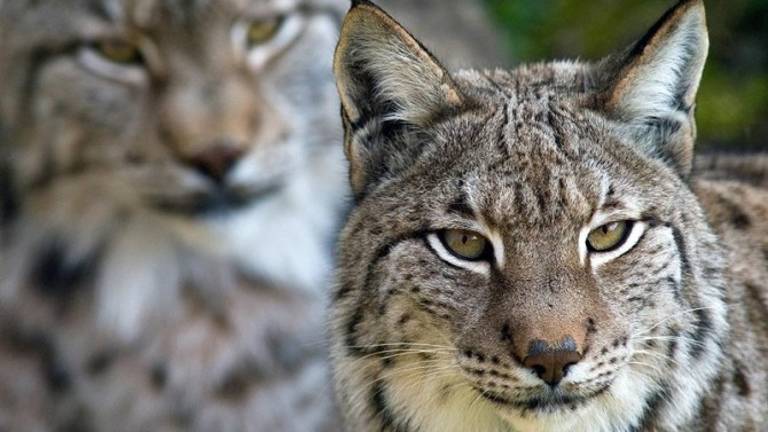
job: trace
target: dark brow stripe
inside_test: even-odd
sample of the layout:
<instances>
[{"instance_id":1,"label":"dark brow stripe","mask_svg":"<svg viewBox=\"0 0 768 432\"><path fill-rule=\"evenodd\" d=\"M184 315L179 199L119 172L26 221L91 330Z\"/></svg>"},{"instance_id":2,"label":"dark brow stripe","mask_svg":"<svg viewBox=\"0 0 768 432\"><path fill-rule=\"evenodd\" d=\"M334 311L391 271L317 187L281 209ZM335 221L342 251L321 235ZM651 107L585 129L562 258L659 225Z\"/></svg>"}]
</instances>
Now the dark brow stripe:
<instances>
[{"instance_id":1,"label":"dark brow stripe","mask_svg":"<svg viewBox=\"0 0 768 432\"><path fill-rule=\"evenodd\" d=\"M458 196L449 204L447 208L447 212L456 214L470 218L475 218L475 213L469 204L466 194L462 192L459 196Z\"/></svg>"},{"instance_id":2,"label":"dark brow stripe","mask_svg":"<svg viewBox=\"0 0 768 432\"><path fill-rule=\"evenodd\" d=\"M690 261L686 247L686 243L681 231L678 227L669 223L665 225L672 229L673 237L680 258L683 276L684 278L691 275L691 270Z\"/></svg>"}]
</instances>

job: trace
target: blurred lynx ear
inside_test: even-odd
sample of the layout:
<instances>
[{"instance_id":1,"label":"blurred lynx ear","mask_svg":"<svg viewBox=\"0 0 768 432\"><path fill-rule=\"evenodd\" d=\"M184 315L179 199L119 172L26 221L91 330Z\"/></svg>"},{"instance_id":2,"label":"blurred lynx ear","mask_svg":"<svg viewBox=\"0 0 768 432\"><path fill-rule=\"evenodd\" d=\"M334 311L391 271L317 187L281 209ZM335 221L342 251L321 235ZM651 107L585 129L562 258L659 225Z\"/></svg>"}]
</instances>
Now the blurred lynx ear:
<instances>
[{"instance_id":1,"label":"blurred lynx ear","mask_svg":"<svg viewBox=\"0 0 768 432\"><path fill-rule=\"evenodd\" d=\"M397 22L374 4L364 0L356 0L344 21L334 59L334 71L342 105L342 115L346 132L345 151L351 164L351 179L353 188L358 196L376 174L374 165L381 165L381 160L376 160L378 153L395 151L376 147L375 139L364 140L356 135L391 135L403 126L427 126L432 120L462 105L462 97L450 75L428 51ZM392 170L392 167L378 167L377 170ZM388 157L379 154L379 159Z\"/></svg>"},{"instance_id":2,"label":"blurred lynx ear","mask_svg":"<svg viewBox=\"0 0 768 432\"><path fill-rule=\"evenodd\" d=\"M618 65L606 98L606 109L619 119L628 123L631 128L631 138L647 151L671 163L683 177L687 176L691 169L695 136L695 121L693 117L696 96L708 51L708 38L703 0L683 0L665 14L646 35L631 47Z\"/></svg>"}]
</instances>

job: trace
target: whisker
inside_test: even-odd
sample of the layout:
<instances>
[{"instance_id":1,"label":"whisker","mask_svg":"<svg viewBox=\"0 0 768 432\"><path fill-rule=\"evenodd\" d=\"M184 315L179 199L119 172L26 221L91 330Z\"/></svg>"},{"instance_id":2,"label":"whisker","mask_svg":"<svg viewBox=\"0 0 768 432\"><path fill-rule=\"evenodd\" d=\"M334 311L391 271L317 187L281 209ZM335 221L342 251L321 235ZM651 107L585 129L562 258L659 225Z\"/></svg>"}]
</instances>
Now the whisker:
<instances>
[{"instance_id":1,"label":"whisker","mask_svg":"<svg viewBox=\"0 0 768 432\"><path fill-rule=\"evenodd\" d=\"M680 362L673 358L669 356L660 353L644 350L635 350L634 353L649 355L663 360L666 361L671 361L680 367L684 367L683 366Z\"/></svg>"},{"instance_id":2,"label":"whisker","mask_svg":"<svg viewBox=\"0 0 768 432\"><path fill-rule=\"evenodd\" d=\"M720 306L704 306L685 310L677 312L667 316L655 324L648 328L639 332L635 333L630 336L630 339L646 334L664 323L674 318L697 312L697 311L711 309L716 309ZM725 306L728 307L728 305Z\"/></svg>"},{"instance_id":3,"label":"whisker","mask_svg":"<svg viewBox=\"0 0 768 432\"><path fill-rule=\"evenodd\" d=\"M396 349L392 350L379 351L365 355L361 357L348 360L354 363L361 362L374 357L382 360L394 358L400 356L422 354L433 354L435 355L452 353L454 351L442 350L432 350L410 349ZM389 354L387 355L382 355L383 354Z\"/></svg>"},{"instance_id":4,"label":"whisker","mask_svg":"<svg viewBox=\"0 0 768 432\"><path fill-rule=\"evenodd\" d=\"M628 361L627 364L643 366L644 367L652 369L659 375L664 375L663 371L656 366L648 363L635 361Z\"/></svg>"},{"instance_id":5,"label":"whisker","mask_svg":"<svg viewBox=\"0 0 768 432\"><path fill-rule=\"evenodd\" d=\"M343 345L344 348L368 349L372 348L383 347L397 346L402 347L422 347L443 348L452 350L456 351L456 348L448 345L441 345L420 343L400 342L395 343L384 343L378 344L356 345Z\"/></svg>"},{"instance_id":6,"label":"whisker","mask_svg":"<svg viewBox=\"0 0 768 432\"><path fill-rule=\"evenodd\" d=\"M642 337L638 339L631 341L636 342L642 342L650 340L665 340L674 341L678 340L685 341L693 345L693 346L706 347L707 344L692 338L682 335L675 336L654 336Z\"/></svg>"},{"instance_id":7,"label":"whisker","mask_svg":"<svg viewBox=\"0 0 768 432\"><path fill-rule=\"evenodd\" d=\"M368 391L370 391L372 386L389 379L393 378L401 373L410 373L417 372L421 370L427 370L431 372L424 375L421 380L413 380L412 385L420 385L426 380L433 379L442 373L449 377L451 373L457 365L451 364L436 368L432 365L425 365L421 364L417 366L398 368L392 370L388 370L386 374L382 374L372 381L367 381L364 386L355 393L353 400L355 400L360 397Z\"/></svg>"}]
</instances>

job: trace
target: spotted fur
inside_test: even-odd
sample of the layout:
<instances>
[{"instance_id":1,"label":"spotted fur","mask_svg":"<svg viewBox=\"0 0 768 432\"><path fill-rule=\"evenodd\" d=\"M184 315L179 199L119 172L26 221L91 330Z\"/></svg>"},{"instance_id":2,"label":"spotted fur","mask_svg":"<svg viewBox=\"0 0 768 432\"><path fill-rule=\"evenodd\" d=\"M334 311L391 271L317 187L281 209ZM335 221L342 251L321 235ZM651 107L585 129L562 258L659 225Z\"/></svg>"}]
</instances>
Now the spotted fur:
<instances>
[{"instance_id":1,"label":"spotted fur","mask_svg":"<svg viewBox=\"0 0 768 432\"><path fill-rule=\"evenodd\" d=\"M670 10L643 38L624 51L596 63L560 62L525 65L513 70L447 72L427 50L392 18L369 1L357 1L345 20L335 60L351 185L357 201L340 238L337 286L333 297L331 325L337 394L350 431L426 432L477 431L711 431L760 430L768 416L767 388L768 310L768 190L734 180L703 178L699 164L693 172L694 102L708 46L703 2L686 0ZM557 388L549 386L524 364L523 334L555 333L564 329L579 337L583 358L571 365ZM642 228L630 249L608 259L585 251L584 236L598 221L612 218L635 220ZM470 229L482 234L493 247L493 258L472 265L445 257L431 237L443 229Z\"/></svg>"}]
</instances>

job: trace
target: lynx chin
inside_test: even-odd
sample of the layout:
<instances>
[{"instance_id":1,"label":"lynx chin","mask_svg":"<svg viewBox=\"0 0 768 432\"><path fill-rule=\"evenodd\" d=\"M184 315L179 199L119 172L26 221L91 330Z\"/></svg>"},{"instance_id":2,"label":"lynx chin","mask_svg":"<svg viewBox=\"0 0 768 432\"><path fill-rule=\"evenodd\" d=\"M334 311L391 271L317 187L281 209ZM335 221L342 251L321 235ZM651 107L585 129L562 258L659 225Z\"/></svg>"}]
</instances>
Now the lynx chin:
<instances>
[{"instance_id":1,"label":"lynx chin","mask_svg":"<svg viewBox=\"0 0 768 432\"><path fill-rule=\"evenodd\" d=\"M340 239L337 284L332 302L331 328L337 395L350 431L429 432L596 431L738 431L763 429L768 418L768 195L765 184L740 180L730 172L766 172L765 159L694 162L695 98L709 48L703 1L687 0L674 6L636 44L594 63L566 61L525 65L513 70L449 72L397 22L369 1L355 1L344 22L334 62L355 204ZM699 171L714 166L716 176Z\"/></svg>"}]
</instances>

